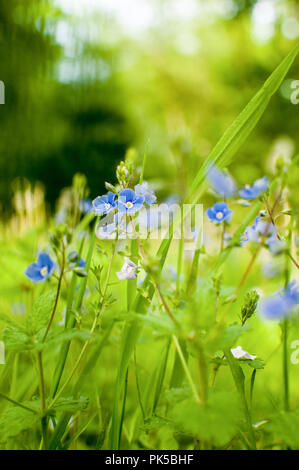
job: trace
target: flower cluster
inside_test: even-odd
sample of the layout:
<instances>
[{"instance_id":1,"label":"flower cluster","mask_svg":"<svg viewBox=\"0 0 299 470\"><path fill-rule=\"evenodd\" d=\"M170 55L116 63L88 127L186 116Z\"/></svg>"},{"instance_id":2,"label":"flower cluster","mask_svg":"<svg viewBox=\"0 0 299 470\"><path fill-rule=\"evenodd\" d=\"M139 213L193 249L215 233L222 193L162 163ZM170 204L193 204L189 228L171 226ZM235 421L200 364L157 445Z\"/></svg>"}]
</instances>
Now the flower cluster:
<instances>
[{"instance_id":1,"label":"flower cluster","mask_svg":"<svg viewBox=\"0 0 299 470\"><path fill-rule=\"evenodd\" d=\"M93 212L99 215L105 215L116 209L121 213L130 215L140 210L143 206L143 204L150 206L156 202L156 197L150 188L147 182L136 185L134 189L126 188L119 192L118 196L110 190L107 195L99 196L92 202Z\"/></svg>"},{"instance_id":2,"label":"flower cluster","mask_svg":"<svg viewBox=\"0 0 299 470\"><path fill-rule=\"evenodd\" d=\"M242 237L242 244L249 242L260 242L264 237L265 241L265 244L269 246L277 239L277 232L276 228L272 223L265 220L260 216L257 216L252 226L247 227Z\"/></svg>"},{"instance_id":3,"label":"flower cluster","mask_svg":"<svg viewBox=\"0 0 299 470\"><path fill-rule=\"evenodd\" d=\"M217 195L224 198L231 198L235 196L237 192L237 185L233 178L227 173L221 170L214 165L208 169L206 176L210 186ZM211 207L207 209L207 215L210 220L215 223L218 224L222 222L230 222L232 215L232 210L228 209L227 203L223 201L224 202L218 202ZM255 181L251 186L247 185L239 191L241 197L246 200L254 200L267 190L269 183L267 176ZM250 204L246 202L246 206Z\"/></svg>"}]
</instances>

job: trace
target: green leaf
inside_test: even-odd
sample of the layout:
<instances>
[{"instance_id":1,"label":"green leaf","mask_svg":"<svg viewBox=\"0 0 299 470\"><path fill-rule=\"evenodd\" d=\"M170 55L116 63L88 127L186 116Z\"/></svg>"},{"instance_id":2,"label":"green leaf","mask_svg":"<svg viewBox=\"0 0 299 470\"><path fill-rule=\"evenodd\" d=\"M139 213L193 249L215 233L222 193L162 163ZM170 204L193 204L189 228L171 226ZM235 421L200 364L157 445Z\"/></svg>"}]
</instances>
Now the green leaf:
<instances>
[{"instance_id":1,"label":"green leaf","mask_svg":"<svg viewBox=\"0 0 299 470\"><path fill-rule=\"evenodd\" d=\"M24 327L17 322L12 318L4 313L0 313L0 323L1 321L4 323L8 325L13 326L21 330L23 330L25 331Z\"/></svg>"},{"instance_id":2,"label":"green leaf","mask_svg":"<svg viewBox=\"0 0 299 470\"><path fill-rule=\"evenodd\" d=\"M239 395L241 404L242 404L244 416L246 423L248 432L250 437L251 445L252 449L256 449L255 437L253 429L252 424L251 418L246 399L245 392L245 385L244 387L245 377L243 371L238 362L234 357L229 349L225 349L224 352L230 368L235 384L237 391Z\"/></svg>"},{"instance_id":3,"label":"green leaf","mask_svg":"<svg viewBox=\"0 0 299 470\"><path fill-rule=\"evenodd\" d=\"M197 174L191 186L190 192L187 199L193 201L198 199L205 189L206 185L205 182L206 172L210 165L217 164L221 169L231 163L233 157L250 134L266 109L272 96L279 88L298 53L299 49L299 42L296 45L269 77L261 88L251 100L236 119L226 131L216 145Z\"/></svg>"},{"instance_id":4,"label":"green leaf","mask_svg":"<svg viewBox=\"0 0 299 470\"><path fill-rule=\"evenodd\" d=\"M142 330L142 325L129 322L125 325L121 345L120 358L115 385L114 401L112 415L112 420L110 436L110 446L112 450L116 450L119 448L121 429L121 419L119 407L122 392L124 387L127 370L134 349ZM171 244L172 234L168 239L164 239L158 251L157 256L160 260L159 265L159 273L161 273ZM141 294L138 294L134 302L134 310L140 312L145 312L148 305L146 301ZM148 274L143 284L144 289L150 286L148 297L149 299L153 298L155 290L153 285L151 284L149 275Z\"/></svg>"},{"instance_id":5,"label":"green leaf","mask_svg":"<svg viewBox=\"0 0 299 470\"><path fill-rule=\"evenodd\" d=\"M53 408L54 410L59 411L66 411L74 413L75 412L80 411L84 411L88 408L89 402L89 398L87 397L82 396L77 399L76 399L72 397L63 398L65 397L60 397L55 404Z\"/></svg>"},{"instance_id":6,"label":"green leaf","mask_svg":"<svg viewBox=\"0 0 299 470\"><path fill-rule=\"evenodd\" d=\"M161 427L169 424L172 422L168 419L163 417L153 416L153 417L146 419L142 425L140 426L140 430L145 431L157 430L161 428Z\"/></svg>"},{"instance_id":7,"label":"green leaf","mask_svg":"<svg viewBox=\"0 0 299 470\"><path fill-rule=\"evenodd\" d=\"M54 306L56 297L56 293L51 291L41 296L35 301L32 309L27 318L26 323L27 330L29 335L34 335L47 326L49 322Z\"/></svg>"},{"instance_id":8,"label":"green leaf","mask_svg":"<svg viewBox=\"0 0 299 470\"><path fill-rule=\"evenodd\" d=\"M19 351L33 349L34 345L31 341L28 335L18 328L12 326L6 328L3 333L3 341L7 350L14 350Z\"/></svg>"},{"instance_id":9,"label":"green leaf","mask_svg":"<svg viewBox=\"0 0 299 470\"><path fill-rule=\"evenodd\" d=\"M28 430L32 433L39 425L39 417L35 414L22 408L18 407L11 407L5 410L0 420L0 442L6 442L10 438L14 438L23 432Z\"/></svg>"},{"instance_id":10,"label":"green leaf","mask_svg":"<svg viewBox=\"0 0 299 470\"><path fill-rule=\"evenodd\" d=\"M292 412L282 412L273 418L270 423L266 426L268 430L272 431L277 438L282 441L288 446L295 450L299 448L299 437L298 433L299 425L299 411L298 409Z\"/></svg>"},{"instance_id":11,"label":"green leaf","mask_svg":"<svg viewBox=\"0 0 299 470\"><path fill-rule=\"evenodd\" d=\"M225 392L213 391L210 395L207 405L202 405L193 401L191 397L180 402L176 402L170 413L171 418L174 422L178 430L191 435L201 440L209 442L218 447L224 446L228 442L237 434L240 426L241 416L241 412L239 404L235 399L235 395L231 393Z\"/></svg>"},{"instance_id":12,"label":"green leaf","mask_svg":"<svg viewBox=\"0 0 299 470\"><path fill-rule=\"evenodd\" d=\"M82 341L85 341L91 338L91 336L90 332L86 330L70 329L57 334L53 336L50 336L45 343L45 345L58 344L62 343L66 341L70 341L76 339L78 339Z\"/></svg>"},{"instance_id":13,"label":"green leaf","mask_svg":"<svg viewBox=\"0 0 299 470\"><path fill-rule=\"evenodd\" d=\"M261 358L257 358L253 360L247 360L246 363L249 366L255 369L264 369L264 368L266 364Z\"/></svg>"},{"instance_id":14,"label":"green leaf","mask_svg":"<svg viewBox=\"0 0 299 470\"><path fill-rule=\"evenodd\" d=\"M246 331L246 328L238 324L233 324L229 326L222 325L215 329L214 333L206 343L206 347L210 354L214 355L217 351L227 349L231 349L234 344L239 337Z\"/></svg>"}]
</instances>

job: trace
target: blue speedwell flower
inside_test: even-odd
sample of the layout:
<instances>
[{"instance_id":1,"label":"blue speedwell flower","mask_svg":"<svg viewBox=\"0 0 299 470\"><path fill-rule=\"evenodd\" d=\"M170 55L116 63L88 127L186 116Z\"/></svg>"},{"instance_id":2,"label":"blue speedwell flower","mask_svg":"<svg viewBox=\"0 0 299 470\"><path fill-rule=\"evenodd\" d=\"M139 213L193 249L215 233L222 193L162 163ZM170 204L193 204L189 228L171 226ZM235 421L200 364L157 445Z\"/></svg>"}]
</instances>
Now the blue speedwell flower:
<instances>
[{"instance_id":1,"label":"blue speedwell flower","mask_svg":"<svg viewBox=\"0 0 299 470\"><path fill-rule=\"evenodd\" d=\"M236 192L236 184L233 178L229 174L222 171L218 168L216 166L212 166L207 173L207 179L211 187L219 196L223 197L233 197Z\"/></svg>"},{"instance_id":2,"label":"blue speedwell flower","mask_svg":"<svg viewBox=\"0 0 299 470\"><path fill-rule=\"evenodd\" d=\"M257 216L253 225L246 228L245 233L241 237L241 244L243 245L247 242L260 242L265 237L265 244L270 247L270 246L277 238L277 231L275 226L271 223L265 220L260 216Z\"/></svg>"},{"instance_id":3,"label":"blue speedwell flower","mask_svg":"<svg viewBox=\"0 0 299 470\"><path fill-rule=\"evenodd\" d=\"M208 218L213 222L217 224L222 222L224 221L228 222L231 220L232 214L232 210L230 210L225 202L216 202L212 207L208 208L206 213L207 213Z\"/></svg>"},{"instance_id":4,"label":"blue speedwell flower","mask_svg":"<svg viewBox=\"0 0 299 470\"><path fill-rule=\"evenodd\" d=\"M115 208L116 204L114 201L116 195L112 192L109 191L107 195L99 196L95 199L92 201L93 211L94 212L99 215L103 215L108 213Z\"/></svg>"},{"instance_id":5,"label":"blue speedwell flower","mask_svg":"<svg viewBox=\"0 0 299 470\"><path fill-rule=\"evenodd\" d=\"M70 252L67 258L68 263L71 269L72 268L78 268L82 269L85 268L86 263L84 259L79 257L79 255L77 252L73 251L71 252Z\"/></svg>"},{"instance_id":6,"label":"blue speedwell flower","mask_svg":"<svg viewBox=\"0 0 299 470\"><path fill-rule=\"evenodd\" d=\"M248 185L245 185L245 187L241 189L239 193L242 198L245 199L251 200L256 198L261 194L268 188L269 184L268 177L266 176L264 177L259 179L254 182L252 186Z\"/></svg>"},{"instance_id":7,"label":"blue speedwell flower","mask_svg":"<svg viewBox=\"0 0 299 470\"><path fill-rule=\"evenodd\" d=\"M43 281L49 278L53 272L55 268L55 264L47 252L42 252L38 257L37 261L28 266L25 271L25 275L33 282L38 282Z\"/></svg>"},{"instance_id":8,"label":"blue speedwell flower","mask_svg":"<svg viewBox=\"0 0 299 470\"><path fill-rule=\"evenodd\" d=\"M299 303L299 288L296 283L296 281L293 281L288 284L287 288L282 290L278 291L270 297L261 302L260 313L263 318L271 320L280 320L288 317L292 314Z\"/></svg>"},{"instance_id":9,"label":"blue speedwell flower","mask_svg":"<svg viewBox=\"0 0 299 470\"><path fill-rule=\"evenodd\" d=\"M142 208L144 202L144 198L143 196L139 196L131 189L125 189L121 191L120 191L118 199L116 203L117 207L119 211L127 214L131 214L136 212Z\"/></svg>"},{"instance_id":10,"label":"blue speedwell flower","mask_svg":"<svg viewBox=\"0 0 299 470\"><path fill-rule=\"evenodd\" d=\"M144 199L145 204L149 206L155 203L157 199L157 198L154 193L149 186L148 182L144 182L141 184L137 184L134 189L137 196L142 196Z\"/></svg>"}]
</instances>

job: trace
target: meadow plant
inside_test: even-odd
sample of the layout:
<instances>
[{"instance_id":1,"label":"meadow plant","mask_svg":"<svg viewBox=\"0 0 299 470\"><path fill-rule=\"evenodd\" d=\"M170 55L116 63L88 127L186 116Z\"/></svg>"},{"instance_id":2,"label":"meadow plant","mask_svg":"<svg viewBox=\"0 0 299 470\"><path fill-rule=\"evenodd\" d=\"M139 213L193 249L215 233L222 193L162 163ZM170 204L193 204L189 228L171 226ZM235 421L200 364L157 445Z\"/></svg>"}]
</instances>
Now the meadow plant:
<instances>
[{"instance_id":1,"label":"meadow plant","mask_svg":"<svg viewBox=\"0 0 299 470\"><path fill-rule=\"evenodd\" d=\"M107 194L100 195L91 202L88 198L87 183L82 174L75 177L63 217L54 220L47 241L43 238L35 262L33 254L23 280L26 303L26 315L1 314L0 319L4 326L2 338L6 353L6 363L0 371L1 389L0 444L2 448L53 449L233 449L294 448L298 440L285 429L298 422L298 397L291 397L288 350L289 332L296 324L299 301L297 256L294 241L298 233L298 223L288 202L288 176L299 160L297 156L287 163L286 171L280 171L279 164L272 173L242 186L226 170L256 124L287 73L298 51L298 45L283 61L219 141L195 177L184 203L189 204L191 213L209 188L211 204L206 209L204 240L213 242L204 247L197 226L192 227L195 241L192 250L186 255L182 217L172 217L163 240L141 237L138 214L155 206L157 198L149 183L143 180L147 162L146 151L140 169L137 153L131 149L116 170L117 185L106 182ZM269 344L262 348L269 321L281 329L282 370L276 406L264 413L254 396L268 364L259 356ZM280 290L273 294L273 283L257 274L258 263L266 257L278 257L284 262L284 271L275 278ZM174 276L167 276L168 261L177 263ZM179 225L181 237L175 241L174 232ZM148 235L156 228L148 225ZM249 335L257 340L250 343Z\"/></svg>"}]
</instances>

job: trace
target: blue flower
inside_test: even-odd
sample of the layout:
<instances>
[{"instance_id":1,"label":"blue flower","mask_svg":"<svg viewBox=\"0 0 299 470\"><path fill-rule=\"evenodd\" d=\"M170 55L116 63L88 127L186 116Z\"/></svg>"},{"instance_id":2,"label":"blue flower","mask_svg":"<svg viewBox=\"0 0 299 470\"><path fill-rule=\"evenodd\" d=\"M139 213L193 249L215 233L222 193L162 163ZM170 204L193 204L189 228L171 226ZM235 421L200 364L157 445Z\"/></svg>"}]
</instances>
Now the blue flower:
<instances>
[{"instance_id":1,"label":"blue flower","mask_svg":"<svg viewBox=\"0 0 299 470\"><path fill-rule=\"evenodd\" d=\"M230 210L225 202L217 202L219 203L215 203L212 207L208 208L206 213L207 213L208 218L213 222L218 224L224 221L229 222L231 219L232 215L232 211Z\"/></svg>"},{"instance_id":2,"label":"blue flower","mask_svg":"<svg viewBox=\"0 0 299 470\"><path fill-rule=\"evenodd\" d=\"M261 303L260 312L262 316L266 319L275 320L280 320L289 317L294 311L299 302L299 289L295 281L291 281L285 289L278 291L273 295Z\"/></svg>"},{"instance_id":3,"label":"blue flower","mask_svg":"<svg viewBox=\"0 0 299 470\"><path fill-rule=\"evenodd\" d=\"M79 257L79 254L75 251L71 251L73 252L70 252L67 258L69 265L72 268L78 268L82 269L85 268L86 263L84 259Z\"/></svg>"},{"instance_id":4,"label":"blue flower","mask_svg":"<svg viewBox=\"0 0 299 470\"><path fill-rule=\"evenodd\" d=\"M109 191L107 195L99 196L97 198L92 201L93 211L97 214L101 215L106 214L113 210L116 205L114 201L115 197L115 194Z\"/></svg>"},{"instance_id":5,"label":"blue flower","mask_svg":"<svg viewBox=\"0 0 299 470\"><path fill-rule=\"evenodd\" d=\"M25 275L33 282L38 282L43 281L49 278L53 272L55 268L55 264L50 257L48 253L42 251L38 257L37 261L28 266L25 271Z\"/></svg>"},{"instance_id":6,"label":"blue flower","mask_svg":"<svg viewBox=\"0 0 299 470\"><path fill-rule=\"evenodd\" d=\"M93 204L91 200L89 199L81 199L79 203L79 207L82 213L86 214L90 212L92 209Z\"/></svg>"},{"instance_id":7,"label":"blue flower","mask_svg":"<svg viewBox=\"0 0 299 470\"><path fill-rule=\"evenodd\" d=\"M269 246L277 239L277 231L275 226L271 223L265 220L263 220L261 216L257 216L253 225L246 228L245 232L241 238L241 244L243 245L247 242L254 242L258 243L265 237L265 244Z\"/></svg>"},{"instance_id":8,"label":"blue flower","mask_svg":"<svg viewBox=\"0 0 299 470\"><path fill-rule=\"evenodd\" d=\"M117 207L119 211L127 214L131 214L136 212L141 209L142 205L143 207L144 200L143 196L139 196L131 189L125 189L121 191L120 191L118 199L116 203Z\"/></svg>"},{"instance_id":9,"label":"blue flower","mask_svg":"<svg viewBox=\"0 0 299 470\"><path fill-rule=\"evenodd\" d=\"M222 197L233 197L236 192L236 184L233 178L228 174L222 171L218 168L216 166L212 166L207 173L207 179L210 185L215 192Z\"/></svg>"},{"instance_id":10,"label":"blue flower","mask_svg":"<svg viewBox=\"0 0 299 470\"><path fill-rule=\"evenodd\" d=\"M268 188L269 184L268 177L266 176L262 178L255 181L252 186L248 185L247 185L242 189L241 189L239 193L242 198L251 200L256 198L261 194Z\"/></svg>"},{"instance_id":11,"label":"blue flower","mask_svg":"<svg viewBox=\"0 0 299 470\"><path fill-rule=\"evenodd\" d=\"M155 203L157 199L157 198L154 193L149 186L150 185L146 182L141 183L143 184L137 184L134 189L137 196L142 196L144 199L145 204L147 204L149 206Z\"/></svg>"}]
</instances>

